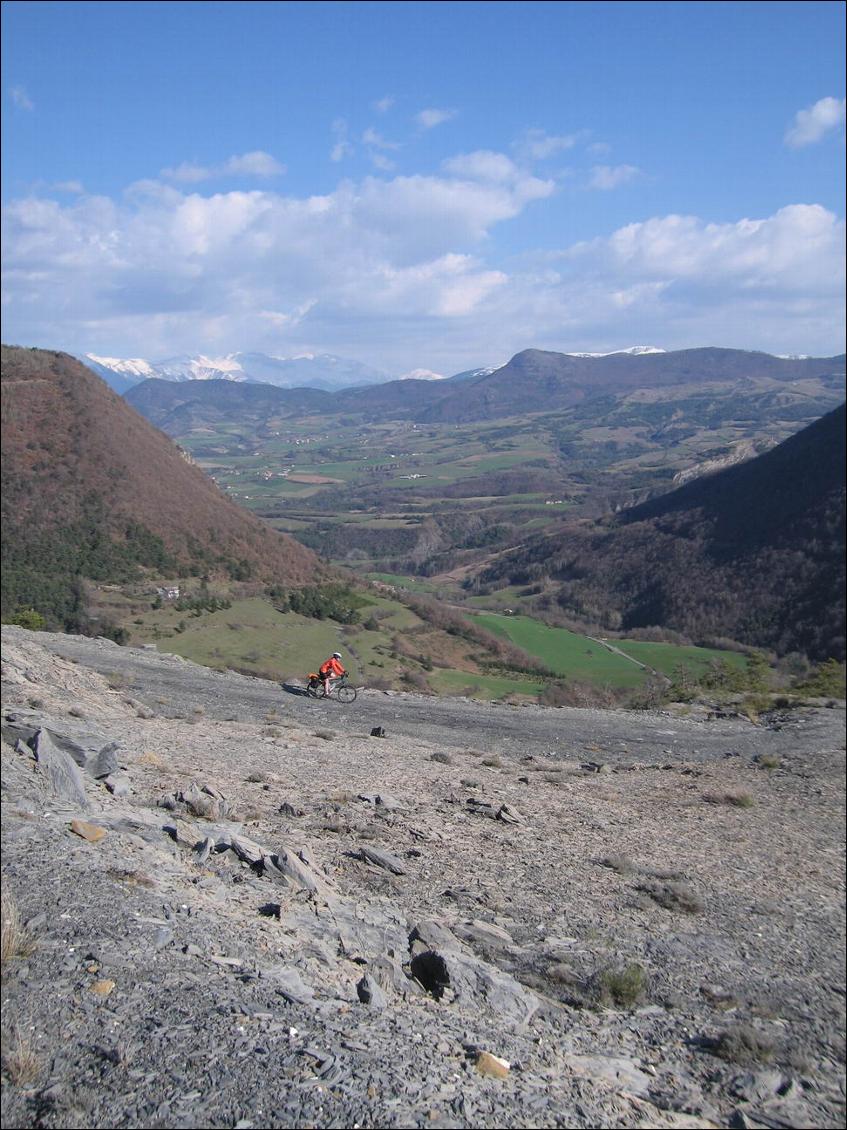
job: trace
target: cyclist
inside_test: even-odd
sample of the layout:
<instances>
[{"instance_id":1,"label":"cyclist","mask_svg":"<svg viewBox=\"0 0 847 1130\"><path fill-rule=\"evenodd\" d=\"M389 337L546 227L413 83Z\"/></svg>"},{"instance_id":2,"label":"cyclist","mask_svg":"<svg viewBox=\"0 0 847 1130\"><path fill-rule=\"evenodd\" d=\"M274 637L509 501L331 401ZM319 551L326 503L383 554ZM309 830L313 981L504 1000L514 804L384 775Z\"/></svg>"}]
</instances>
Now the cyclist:
<instances>
[{"instance_id":1,"label":"cyclist","mask_svg":"<svg viewBox=\"0 0 847 1130\"><path fill-rule=\"evenodd\" d=\"M323 682L325 693L329 696L332 682L336 679L345 675L346 671L341 662L342 656L337 652L333 652L331 657L322 664L319 669L319 675Z\"/></svg>"}]
</instances>

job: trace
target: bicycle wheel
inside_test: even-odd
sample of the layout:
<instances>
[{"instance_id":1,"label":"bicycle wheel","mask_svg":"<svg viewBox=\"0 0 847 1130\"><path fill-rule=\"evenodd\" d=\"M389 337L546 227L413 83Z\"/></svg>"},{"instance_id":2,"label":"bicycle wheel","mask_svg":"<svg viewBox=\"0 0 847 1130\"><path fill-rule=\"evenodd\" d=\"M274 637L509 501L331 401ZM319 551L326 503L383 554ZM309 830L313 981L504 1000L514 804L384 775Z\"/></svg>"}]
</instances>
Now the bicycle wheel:
<instances>
[{"instance_id":1,"label":"bicycle wheel","mask_svg":"<svg viewBox=\"0 0 847 1130\"><path fill-rule=\"evenodd\" d=\"M335 694L339 702L347 704L352 703L356 699L358 691L355 687L348 685L343 685L338 688Z\"/></svg>"}]
</instances>

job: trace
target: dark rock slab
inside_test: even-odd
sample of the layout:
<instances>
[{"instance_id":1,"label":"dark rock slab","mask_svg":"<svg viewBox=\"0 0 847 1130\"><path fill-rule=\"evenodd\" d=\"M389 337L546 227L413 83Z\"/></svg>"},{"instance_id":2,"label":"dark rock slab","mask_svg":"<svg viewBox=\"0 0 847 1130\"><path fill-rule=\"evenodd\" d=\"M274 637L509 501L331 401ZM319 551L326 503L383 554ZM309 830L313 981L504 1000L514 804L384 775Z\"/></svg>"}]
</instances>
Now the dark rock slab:
<instances>
[{"instance_id":1,"label":"dark rock slab","mask_svg":"<svg viewBox=\"0 0 847 1130\"><path fill-rule=\"evenodd\" d=\"M411 972L436 999L454 999L477 1007L485 1005L494 1011L502 1021L524 1028L541 1004L535 995L508 974L468 953L446 924L432 920L416 924L408 937L412 951Z\"/></svg>"},{"instance_id":2,"label":"dark rock slab","mask_svg":"<svg viewBox=\"0 0 847 1130\"><path fill-rule=\"evenodd\" d=\"M52 789L56 795L86 811L90 810L90 804L86 795L84 777L77 762L65 748L54 740L54 736L47 729L40 729L32 738L33 747L39 767L46 776Z\"/></svg>"},{"instance_id":3,"label":"dark rock slab","mask_svg":"<svg viewBox=\"0 0 847 1130\"><path fill-rule=\"evenodd\" d=\"M400 859L388 852L368 845L358 848L359 857L365 861L388 871L396 875L402 875L406 873L406 869Z\"/></svg>"}]
</instances>

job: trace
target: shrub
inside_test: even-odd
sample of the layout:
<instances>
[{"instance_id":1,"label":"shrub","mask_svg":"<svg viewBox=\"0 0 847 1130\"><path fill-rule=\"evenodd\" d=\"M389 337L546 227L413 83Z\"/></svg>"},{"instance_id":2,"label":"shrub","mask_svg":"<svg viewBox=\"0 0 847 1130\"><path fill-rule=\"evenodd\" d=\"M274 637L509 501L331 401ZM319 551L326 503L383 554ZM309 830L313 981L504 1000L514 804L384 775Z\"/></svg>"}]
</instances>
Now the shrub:
<instances>
[{"instance_id":1,"label":"shrub","mask_svg":"<svg viewBox=\"0 0 847 1130\"><path fill-rule=\"evenodd\" d=\"M756 759L756 764L763 769L775 769L781 767L781 759L773 755L759 755Z\"/></svg>"},{"instance_id":2,"label":"shrub","mask_svg":"<svg viewBox=\"0 0 847 1130\"><path fill-rule=\"evenodd\" d=\"M701 899L693 889L684 882L646 882L637 886L636 890L643 892L664 909L681 911L694 914L702 912L704 905Z\"/></svg>"},{"instance_id":3,"label":"shrub","mask_svg":"<svg viewBox=\"0 0 847 1130\"><path fill-rule=\"evenodd\" d=\"M9 622L14 625L33 631L41 631L45 629L46 623L45 617L34 609L30 608L26 608L19 611L13 615Z\"/></svg>"},{"instance_id":4,"label":"shrub","mask_svg":"<svg viewBox=\"0 0 847 1130\"><path fill-rule=\"evenodd\" d=\"M744 808L752 807L755 803L754 799L750 794L742 792L728 793L704 794L704 800L708 803L716 805L725 805L733 807Z\"/></svg>"},{"instance_id":5,"label":"shrub","mask_svg":"<svg viewBox=\"0 0 847 1130\"><path fill-rule=\"evenodd\" d=\"M599 1004L610 1004L623 1008L630 1009L644 999L647 986L647 977L644 969L639 965L633 963L621 969L607 969L600 972L596 978L595 983Z\"/></svg>"},{"instance_id":6,"label":"shrub","mask_svg":"<svg viewBox=\"0 0 847 1130\"><path fill-rule=\"evenodd\" d=\"M749 1025L741 1025L722 1033L715 1039L706 1044L712 1052L721 1059L738 1064L751 1066L763 1062L767 1062L772 1059L775 1051L773 1044Z\"/></svg>"},{"instance_id":7,"label":"shrub","mask_svg":"<svg viewBox=\"0 0 847 1130\"><path fill-rule=\"evenodd\" d=\"M796 689L813 696L820 697L830 697L842 699L846 697L845 686L845 663L832 659L828 659L815 668L811 674L796 684Z\"/></svg>"}]
</instances>

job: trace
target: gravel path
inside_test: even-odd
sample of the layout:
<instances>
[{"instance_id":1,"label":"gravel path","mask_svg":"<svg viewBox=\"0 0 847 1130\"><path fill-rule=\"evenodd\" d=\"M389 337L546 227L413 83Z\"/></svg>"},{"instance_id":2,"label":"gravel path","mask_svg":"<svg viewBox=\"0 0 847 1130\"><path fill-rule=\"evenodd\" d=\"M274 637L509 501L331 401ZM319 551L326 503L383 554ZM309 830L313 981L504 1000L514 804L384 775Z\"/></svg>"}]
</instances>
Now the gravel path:
<instances>
[{"instance_id":1,"label":"gravel path","mask_svg":"<svg viewBox=\"0 0 847 1130\"><path fill-rule=\"evenodd\" d=\"M222 674L149 648L123 648L107 640L39 632L39 642L51 652L92 668L160 714L179 718L197 711L217 720L256 721L273 709L304 724L337 725L352 729L382 727L388 732L453 747L460 745L500 754L585 758L586 749L612 764L634 759L654 761L677 757L698 761L721 760L729 756L753 757L763 749L763 729L740 717L706 720L706 712L691 718L672 712L635 712L508 705L470 700L364 690L351 707L301 697L300 688L230 673ZM821 710L813 715L787 716L768 728L764 745L777 757L796 748L799 733L810 749L842 741L843 713Z\"/></svg>"}]
</instances>

